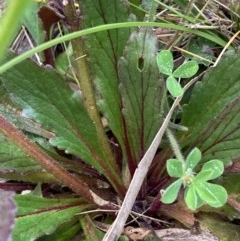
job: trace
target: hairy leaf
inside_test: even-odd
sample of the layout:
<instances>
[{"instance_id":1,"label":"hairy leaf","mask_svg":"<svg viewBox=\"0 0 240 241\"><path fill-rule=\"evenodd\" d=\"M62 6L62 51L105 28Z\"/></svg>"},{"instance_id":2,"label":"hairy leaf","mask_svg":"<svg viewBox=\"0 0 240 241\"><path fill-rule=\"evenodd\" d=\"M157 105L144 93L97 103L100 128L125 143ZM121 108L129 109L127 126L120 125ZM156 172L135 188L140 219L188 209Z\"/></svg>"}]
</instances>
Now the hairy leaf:
<instances>
[{"instance_id":1,"label":"hairy leaf","mask_svg":"<svg viewBox=\"0 0 240 241\"><path fill-rule=\"evenodd\" d=\"M98 103L101 109L108 120L111 129L118 139L123 149L126 147L123 141L124 138L123 123L121 111L122 106L121 99L118 87L119 83L117 65L118 58L122 55L124 47L130 34L130 29L115 29L113 30L104 31L84 37L85 41L86 50L93 78L99 94L99 101ZM121 1L117 0L90 0L81 2L81 12L83 16L83 24L84 28L87 28L103 24L111 23L124 22L128 19L129 15L128 11L128 7L125 0Z\"/></svg>"},{"instance_id":2,"label":"hairy leaf","mask_svg":"<svg viewBox=\"0 0 240 241\"><path fill-rule=\"evenodd\" d=\"M122 94L123 111L130 145L134 155L135 161L138 162L141 158L151 143L162 122L161 109L161 104L163 89L163 82L160 76L156 61L157 47L157 40L151 29L146 28L142 28L132 33L124 52L124 56L119 61L119 74L121 82L120 86L121 96Z\"/></svg>"},{"instance_id":3,"label":"hairy leaf","mask_svg":"<svg viewBox=\"0 0 240 241\"><path fill-rule=\"evenodd\" d=\"M53 233L60 225L66 222L70 221L74 218L76 214L89 207L85 202L80 199L76 198L68 199L48 199L32 195L17 195L15 199L18 205L19 209L17 215L16 221L16 225L13 234L13 239L20 241L30 240L28 241L35 240L44 235Z\"/></svg>"},{"instance_id":4,"label":"hairy leaf","mask_svg":"<svg viewBox=\"0 0 240 241\"><path fill-rule=\"evenodd\" d=\"M56 134L57 135L49 140L51 144L70 153L77 155L101 171L101 168L98 161L102 159L102 153L97 141L96 133L94 125L90 119L78 95L74 94L59 75L55 73L52 69L48 68L43 69L29 61L25 61L8 71L3 73L0 78L3 82L15 101L24 108L23 114L40 122L44 128Z\"/></svg>"},{"instance_id":5,"label":"hairy leaf","mask_svg":"<svg viewBox=\"0 0 240 241\"><path fill-rule=\"evenodd\" d=\"M11 236L12 230L14 226L15 220L15 214L17 210L16 203L15 205L14 198L14 193L12 192L0 190L0 211L1 215L0 230L0 241L9 241L11 240Z\"/></svg>"},{"instance_id":6,"label":"hairy leaf","mask_svg":"<svg viewBox=\"0 0 240 241\"><path fill-rule=\"evenodd\" d=\"M240 157L240 147L239 143L240 139L240 100L239 96L240 90L240 86L239 82L240 76L239 66L240 62L240 51L229 51L219 63L216 67L209 69L205 75L202 81L195 85L190 101L188 105L184 106L183 113L182 125L186 126L189 130L182 139L181 146L192 148L196 145L203 152L203 162L212 159L218 159L223 161L225 165L230 163Z\"/></svg>"}]
</instances>

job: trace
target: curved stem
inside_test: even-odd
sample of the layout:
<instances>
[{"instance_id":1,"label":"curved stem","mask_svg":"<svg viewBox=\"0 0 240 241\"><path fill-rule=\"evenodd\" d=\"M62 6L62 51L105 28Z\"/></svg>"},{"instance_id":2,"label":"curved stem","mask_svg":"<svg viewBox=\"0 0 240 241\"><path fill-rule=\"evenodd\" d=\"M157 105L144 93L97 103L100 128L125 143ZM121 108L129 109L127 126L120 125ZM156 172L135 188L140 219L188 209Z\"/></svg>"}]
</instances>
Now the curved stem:
<instances>
[{"instance_id":1,"label":"curved stem","mask_svg":"<svg viewBox=\"0 0 240 241\"><path fill-rule=\"evenodd\" d=\"M182 26L180 26L173 24L167 23L145 22L122 22L124 23L119 23L107 24L98 26L83 30L71 33L52 40L42 44L32 49L27 51L15 58L0 66L0 74L26 59L37 53L54 46L63 42L71 40L82 36L91 34L102 31L119 28L129 28L142 26L149 27L155 27L173 29L194 34L195 35L200 36L220 45L221 46L225 46L226 42L220 38L211 34L201 31Z\"/></svg>"}]
</instances>

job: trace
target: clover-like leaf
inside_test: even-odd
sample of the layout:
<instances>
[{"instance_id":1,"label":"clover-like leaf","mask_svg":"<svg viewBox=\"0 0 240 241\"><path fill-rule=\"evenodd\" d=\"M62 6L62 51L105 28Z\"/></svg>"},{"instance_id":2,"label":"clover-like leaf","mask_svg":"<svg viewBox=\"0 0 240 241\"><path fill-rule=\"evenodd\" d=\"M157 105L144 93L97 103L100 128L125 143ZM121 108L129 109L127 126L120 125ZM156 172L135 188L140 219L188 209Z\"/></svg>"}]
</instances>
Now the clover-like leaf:
<instances>
[{"instance_id":1,"label":"clover-like leaf","mask_svg":"<svg viewBox=\"0 0 240 241\"><path fill-rule=\"evenodd\" d=\"M214 179L218 177L222 174L224 170L224 166L222 161L215 159L216 160L212 160L204 164L201 171L195 176L194 181L195 184L201 183L210 180Z\"/></svg>"},{"instance_id":2,"label":"clover-like leaf","mask_svg":"<svg viewBox=\"0 0 240 241\"><path fill-rule=\"evenodd\" d=\"M208 180L210 180L214 179L218 177L223 173L224 169L224 167L223 162L217 159L215 159L205 163L202 168L202 171L207 170L212 170L211 175Z\"/></svg>"},{"instance_id":3,"label":"clover-like leaf","mask_svg":"<svg viewBox=\"0 0 240 241\"><path fill-rule=\"evenodd\" d=\"M184 175L183 170L182 162L176 159L168 159L166 167L167 169L167 171L170 177L176 177L178 178L183 176Z\"/></svg>"},{"instance_id":4,"label":"clover-like leaf","mask_svg":"<svg viewBox=\"0 0 240 241\"><path fill-rule=\"evenodd\" d=\"M162 50L162 51L158 53L157 58L157 63L159 70L162 74L169 75L171 75L173 70L173 57L171 51L167 50Z\"/></svg>"},{"instance_id":5,"label":"clover-like leaf","mask_svg":"<svg viewBox=\"0 0 240 241\"><path fill-rule=\"evenodd\" d=\"M177 78L189 78L195 75L197 72L199 68L199 67L196 61L189 61L184 63L180 66L173 72L173 76Z\"/></svg>"},{"instance_id":6,"label":"clover-like leaf","mask_svg":"<svg viewBox=\"0 0 240 241\"><path fill-rule=\"evenodd\" d=\"M188 155L186 159L186 164L185 166L186 170L189 169L189 168L193 170L194 169L201 159L201 152L196 146Z\"/></svg>"},{"instance_id":7,"label":"clover-like leaf","mask_svg":"<svg viewBox=\"0 0 240 241\"><path fill-rule=\"evenodd\" d=\"M187 205L191 210L195 210L200 207L203 203L203 201L198 195L194 186L195 185L190 185L185 191L184 198Z\"/></svg>"},{"instance_id":8,"label":"clover-like leaf","mask_svg":"<svg viewBox=\"0 0 240 241\"><path fill-rule=\"evenodd\" d=\"M200 183L205 182L211 179L212 174L212 170L208 169L204 169L206 170L201 170L194 178L194 184L196 184Z\"/></svg>"},{"instance_id":9,"label":"clover-like leaf","mask_svg":"<svg viewBox=\"0 0 240 241\"><path fill-rule=\"evenodd\" d=\"M217 208L222 206L226 203L227 199L228 196L226 191L225 188L219 185L206 182L200 182L202 183L198 183L198 185L195 185L195 190L196 188L197 193L201 199L211 206Z\"/></svg>"},{"instance_id":10,"label":"clover-like leaf","mask_svg":"<svg viewBox=\"0 0 240 241\"><path fill-rule=\"evenodd\" d=\"M168 187L166 190L165 189L161 198L161 201L164 203L168 204L173 203L176 199L179 191L182 185L183 181L182 179L178 179L169 186Z\"/></svg>"},{"instance_id":11,"label":"clover-like leaf","mask_svg":"<svg viewBox=\"0 0 240 241\"><path fill-rule=\"evenodd\" d=\"M170 93L173 97L178 97L182 96L184 92L183 89L178 81L171 75L171 77L170 75L167 79L167 83L166 81L167 88Z\"/></svg>"}]
</instances>

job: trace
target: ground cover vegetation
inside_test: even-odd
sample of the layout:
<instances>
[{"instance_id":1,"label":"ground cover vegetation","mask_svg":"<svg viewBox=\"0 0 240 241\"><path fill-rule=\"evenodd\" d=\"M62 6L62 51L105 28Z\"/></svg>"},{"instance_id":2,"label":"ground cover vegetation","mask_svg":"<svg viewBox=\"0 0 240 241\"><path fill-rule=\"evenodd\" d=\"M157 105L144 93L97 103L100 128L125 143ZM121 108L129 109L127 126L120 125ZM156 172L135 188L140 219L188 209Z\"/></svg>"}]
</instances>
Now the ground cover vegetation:
<instances>
[{"instance_id":1,"label":"ground cover vegetation","mask_svg":"<svg viewBox=\"0 0 240 241\"><path fill-rule=\"evenodd\" d=\"M240 8L238 1L200 1L116 0L62 1L58 0L38 1L25 0L21 1L0 1L1 16L0 21L0 131L0 209L1 215L0 240L24 241L29 240L48 241L97 240L192 240L239 240L240 209L240 70L239 34Z\"/></svg>"}]
</instances>

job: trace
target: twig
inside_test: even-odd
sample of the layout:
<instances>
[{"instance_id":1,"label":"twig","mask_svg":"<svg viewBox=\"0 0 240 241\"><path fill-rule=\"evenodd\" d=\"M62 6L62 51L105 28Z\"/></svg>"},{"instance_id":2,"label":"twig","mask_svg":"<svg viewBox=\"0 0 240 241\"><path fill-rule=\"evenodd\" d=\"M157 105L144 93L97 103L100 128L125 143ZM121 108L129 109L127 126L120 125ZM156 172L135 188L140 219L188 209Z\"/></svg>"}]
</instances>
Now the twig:
<instances>
[{"instance_id":1,"label":"twig","mask_svg":"<svg viewBox=\"0 0 240 241\"><path fill-rule=\"evenodd\" d=\"M234 40L240 33L240 29L238 32L234 34L225 46L219 55L213 66L214 67L216 67L218 63L222 57L223 55L230 45Z\"/></svg>"},{"instance_id":2,"label":"twig","mask_svg":"<svg viewBox=\"0 0 240 241\"><path fill-rule=\"evenodd\" d=\"M157 150L170 121L172 115L175 109L181 101L182 97L183 96L176 98L163 123L151 144L147 151L140 162L135 172L123 202L116 219L115 220L112 225L104 236L103 241L116 241L121 234L124 227L126 221L130 213L140 189L154 157ZM184 87L184 91L185 91L198 80L199 76L194 78Z\"/></svg>"}]
</instances>

